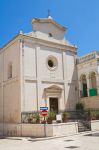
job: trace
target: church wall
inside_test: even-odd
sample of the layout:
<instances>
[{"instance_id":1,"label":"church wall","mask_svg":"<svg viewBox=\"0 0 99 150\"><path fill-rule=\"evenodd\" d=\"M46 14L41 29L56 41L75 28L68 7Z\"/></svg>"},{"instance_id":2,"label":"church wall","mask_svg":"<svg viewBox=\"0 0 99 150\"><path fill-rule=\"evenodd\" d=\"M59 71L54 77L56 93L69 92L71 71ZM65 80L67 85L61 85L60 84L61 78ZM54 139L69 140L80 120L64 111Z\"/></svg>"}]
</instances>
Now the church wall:
<instances>
[{"instance_id":1,"label":"church wall","mask_svg":"<svg viewBox=\"0 0 99 150\"><path fill-rule=\"evenodd\" d=\"M34 83L31 81L26 81L25 84L25 89L24 93L25 101L23 102L23 106L24 110L22 111L35 111L40 110L40 107L43 106L48 106L49 108L49 97L57 97L59 100L59 110L63 110L64 108L64 86L60 84L54 84L54 85L56 85L62 88L63 89L61 93L62 94L54 94L56 93L46 94L45 96L45 88L47 88L53 85L53 82L48 84L46 83L41 83L41 82L38 84L34 82ZM53 91L54 93L54 88Z\"/></svg>"},{"instance_id":2,"label":"church wall","mask_svg":"<svg viewBox=\"0 0 99 150\"><path fill-rule=\"evenodd\" d=\"M20 108L19 93L19 83L16 79L16 81L11 81L5 84L4 87L4 107L3 105L4 113L4 122L10 123L14 123L18 122L16 123L20 122L21 116L20 112Z\"/></svg>"},{"instance_id":3,"label":"church wall","mask_svg":"<svg viewBox=\"0 0 99 150\"><path fill-rule=\"evenodd\" d=\"M20 57L19 53L20 55L19 50L19 42L17 42L15 43L9 47L4 51L4 81L8 80L8 67L9 63L12 63L12 68L13 72L12 73L12 77L15 78L19 76L19 66L20 68L19 61L19 55Z\"/></svg>"},{"instance_id":4,"label":"church wall","mask_svg":"<svg viewBox=\"0 0 99 150\"><path fill-rule=\"evenodd\" d=\"M63 80L63 73L62 58L62 54L61 50L52 48L46 47L41 46L37 56L38 62L38 73L40 76L40 78L45 79L52 79L59 80ZM48 62L47 64L48 58L49 56L53 56L57 59L58 63L58 64L55 70L51 71L48 67Z\"/></svg>"},{"instance_id":5,"label":"church wall","mask_svg":"<svg viewBox=\"0 0 99 150\"><path fill-rule=\"evenodd\" d=\"M63 84L55 83L51 83L45 82L47 83L40 83L38 87L38 93L39 91L38 100L38 111L40 108L40 106L47 106L50 111L49 104L49 99L50 97L54 97L58 98L58 102L59 108L60 111L64 109L64 88ZM48 88L54 85L55 87L55 85L61 88L62 89L61 93L55 93L54 88L52 93L43 91L46 89L44 88Z\"/></svg>"},{"instance_id":6,"label":"church wall","mask_svg":"<svg viewBox=\"0 0 99 150\"><path fill-rule=\"evenodd\" d=\"M21 121L20 108L20 91L19 80L20 70L19 72L20 66L20 62L19 58L20 55L19 50L20 52L19 45L19 41L18 41L14 43L10 45L9 45L2 50L4 51L1 51L0 58L2 54L2 59L0 59L0 70L2 73L1 83L0 88L0 105L2 108L0 111L2 111L2 115L4 120L4 122L10 122L14 123L15 122L19 122ZM8 75L8 71L9 63L13 64L12 65L12 77L9 78Z\"/></svg>"},{"instance_id":7,"label":"church wall","mask_svg":"<svg viewBox=\"0 0 99 150\"><path fill-rule=\"evenodd\" d=\"M2 86L0 84L0 121L2 124L3 120L3 105L2 92Z\"/></svg>"},{"instance_id":8,"label":"church wall","mask_svg":"<svg viewBox=\"0 0 99 150\"><path fill-rule=\"evenodd\" d=\"M37 95L36 91L37 93L36 88L36 83L32 81L26 81L25 84L25 93L24 94L25 98L25 102L24 102L23 103L24 112L25 111L36 111L37 109ZM25 105L24 104L25 103Z\"/></svg>"},{"instance_id":9,"label":"church wall","mask_svg":"<svg viewBox=\"0 0 99 150\"><path fill-rule=\"evenodd\" d=\"M2 82L3 78L3 53L0 53L0 84Z\"/></svg>"},{"instance_id":10,"label":"church wall","mask_svg":"<svg viewBox=\"0 0 99 150\"><path fill-rule=\"evenodd\" d=\"M76 55L71 52L68 52L67 50L66 54L65 59L66 57L65 68L66 66L65 71L65 105L66 109L72 110L75 109L75 104L77 103L78 99L77 84L77 71L75 63L76 61Z\"/></svg>"},{"instance_id":11,"label":"church wall","mask_svg":"<svg viewBox=\"0 0 99 150\"><path fill-rule=\"evenodd\" d=\"M2 86L3 76L3 53L0 53L0 122L4 121L3 120L3 90Z\"/></svg>"},{"instance_id":12,"label":"church wall","mask_svg":"<svg viewBox=\"0 0 99 150\"><path fill-rule=\"evenodd\" d=\"M74 109L76 101L77 101L77 91L76 91L75 91L77 83L77 77L75 65L75 54L74 54L71 52L65 52L64 63L63 65L63 51L54 48L41 46L36 46L25 43L24 52L24 74L26 82L25 83L24 91L23 96L25 99L23 102L23 111L26 111L39 110L40 106L45 106L46 104L45 97L43 97L44 91L44 86L47 86L47 82L48 84L49 88L51 84L55 84L56 81L58 86L60 86L62 83L63 85L63 89L65 93L64 95L63 91L60 99L61 100L60 107L61 110L65 108L70 109ZM53 71L48 68L47 60L49 56L53 56L57 59L58 63L57 68L54 70ZM48 102L47 105L49 105ZM64 68L63 66L64 64ZM65 75L64 73L65 71Z\"/></svg>"},{"instance_id":13,"label":"church wall","mask_svg":"<svg viewBox=\"0 0 99 150\"><path fill-rule=\"evenodd\" d=\"M32 78L36 77L36 62L35 51L35 47L32 43L31 45L29 44L25 44L24 49L24 75L27 77L32 77Z\"/></svg>"},{"instance_id":14,"label":"church wall","mask_svg":"<svg viewBox=\"0 0 99 150\"><path fill-rule=\"evenodd\" d=\"M59 98L59 109L60 111L64 111L66 109L65 104L64 89L64 85L62 85L62 89L63 89Z\"/></svg>"},{"instance_id":15,"label":"church wall","mask_svg":"<svg viewBox=\"0 0 99 150\"><path fill-rule=\"evenodd\" d=\"M75 55L71 52L66 52L66 68L67 68L66 72L67 70L66 74L68 74L66 76L67 80L71 82L73 79L74 81L74 71L75 67L74 69L75 65Z\"/></svg>"}]
</instances>

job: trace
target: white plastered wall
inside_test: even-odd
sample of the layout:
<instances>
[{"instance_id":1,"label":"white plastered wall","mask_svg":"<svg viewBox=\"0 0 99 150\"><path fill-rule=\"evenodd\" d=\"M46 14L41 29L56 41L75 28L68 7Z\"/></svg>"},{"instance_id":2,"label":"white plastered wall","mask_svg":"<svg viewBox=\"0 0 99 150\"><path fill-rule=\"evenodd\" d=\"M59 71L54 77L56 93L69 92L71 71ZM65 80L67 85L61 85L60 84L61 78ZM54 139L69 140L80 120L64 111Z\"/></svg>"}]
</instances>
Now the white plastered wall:
<instances>
[{"instance_id":1,"label":"white plastered wall","mask_svg":"<svg viewBox=\"0 0 99 150\"><path fill-rule=\"evenodd\" d=\"M3 122L3 89L2 84L3 86L2 82L3 84L3 53L0 53L0 122Z\"/></svg>"},{"instance_id":2,"label":"white plastered wall","mask_svg":"<svg viewBox=\"0 0 99 150\"><path fill-rule=\"evenodd\" d=\"M35 82L27 81L25 83L25 104L24 111L36 111L37 109L37 98L36 91L37 93L36 88L36 83Z\"/></svg>"},{"instance_id":3,"label":"white plastered wall","mask_svg":"<svg viewBox=\"0 0 99 150\"><path fill-rule=\"evenodd\" d=\"M59 104L60 110L67 108L68 109L74 109L75 105L75 101L77 101L77 94L75 90L75 88L77 84L77 78L75 64L74 66L75 60L75 54L74 54L71 52L64 52L65 53L65 57L63 58L63 51L61 50L49 47L42 46L38 46L31 44L29 44L25 43L24 52L24 68L25 82L24 93L23 93L25 98L24 99L24 111L28 111L39 110L40 106L44 106L46 105L46 101L44 95L44 89L53 85L57 84L58 86L62 86L63 91L62 92L60 97L59 98ZM58 67L54 70L52 72L49 68L48 70L47 62L47 58L50 56L53 56L57 58L58 63ZM48 101L49 98L47 96L47 101ZM49 105L48 102L47 102L47 106ZM63 64L63 59L64 59L64 63ZM70 85L67 84L70 83ZM65 75L64 73L65 71Z\"/></svg>"},{"instance_id":4,"label":"white plastered wall","mask_svg":"<svg viewBox=\"0 0 99 150\"><path fill-rule=\"evenodd\" d=\"M24 67L23 65L24 69L24 76L28 77L31 78L29 77L35 78L36 76L36 63L35 50L35 46L36 45L32 44L26 43L28 44L24 44Z\"/></svg>"},{"instance_id":5,"label":"white plastered wall","mask_svg":"<svg viewBox=\"0 0 99 150\"><path fill-rule=\"evenodd\" d=\"M54 25L50 23L34 23L33 26L34 31L36 31L38 35L39 33L40 35L40 32L47 34L49 37L49 33L51 33L54 38L58 40L63 40L64 38L64 31L60 30L59 28Z\"/></svg>"},{"instance_id":6,"label":"white plastered wall","mask_svg":"<svg viewBox=\"0 0 99 150\"><path fill-rule=\"evenodd\" d=\"M1 55L0 53L0 57L2 54L2 58L0 62L0 69L2 73L1 85L0 92L0 102L3 112L3 122L8 122L12 123L19 122L21 121L20 106L20 89L19 80L20 70L19 72L20 67L19 62L20 62L19 55L20 57L19 41L18 41L10 45L9 45L3 49ZM12 78L8 79L8 67L10 61L12 64Z\"/></svg>"},{"instance_id":7,"label":"white plastered wall","mask_svg":"<svg viewBox=\"0 0 99 150\"><path fill-rule=\"evenodd\" d=\"M37 63L38 69L38 75L40 75L39 79L40 78L41 80L45 79L44 80L46 79L49 80L53 79L58 80L63 80L63 73L62 58L62 51L58 49L46 47L41 46L37 54L37 61L38 65ZM58 63L58 65L55 70L51 71L52 70L48 69L48 63L47 65L48 58L49 56L53 56L57 59Z\"/></svg>"},{"instance_id":8,"label":"white plastered wall","mask_svg":"<svg viewBox=\"0 0 99 150\"><path fill-rule=\"evenodd\" d=\"M76 61L76 55L74 53L67 51L65 54L64 59L65 57L65 70L64 68L65 75L64 73L65 77L64 76L65 80L65 105L66 109L72 110L75 109L75 104L77 103L78 99L77 84L77 72L75 63Z\"/></svg>"}]
</instances>

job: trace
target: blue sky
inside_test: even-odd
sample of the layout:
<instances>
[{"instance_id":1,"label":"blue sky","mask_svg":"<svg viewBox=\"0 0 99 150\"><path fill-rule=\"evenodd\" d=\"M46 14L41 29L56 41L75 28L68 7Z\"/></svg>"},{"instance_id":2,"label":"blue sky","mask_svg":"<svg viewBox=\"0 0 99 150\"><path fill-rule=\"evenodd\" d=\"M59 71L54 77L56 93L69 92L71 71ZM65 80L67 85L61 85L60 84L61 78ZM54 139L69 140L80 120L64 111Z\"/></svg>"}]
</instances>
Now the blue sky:
<instances>
[{"instance_id":1,"label":"blue sky","mask_svg":"<svg viewBox=\"0 0 99 150\"><path fill-rule=\"evenodd\" d=\"M12 38L21 30L24 32L30 32L32 29L31 23L31 19L34 17L43 18L47 17L47 12L50 8L52 17L59 23L64 26L68 28L68 30L65 35L68 40L73 44L77 45L78 49L78 55L80 56L85 54L94 50L99 50L99 4L99 0L0 0L0 47L1 47L5 44Z\"/></svg>"}]
</instances>

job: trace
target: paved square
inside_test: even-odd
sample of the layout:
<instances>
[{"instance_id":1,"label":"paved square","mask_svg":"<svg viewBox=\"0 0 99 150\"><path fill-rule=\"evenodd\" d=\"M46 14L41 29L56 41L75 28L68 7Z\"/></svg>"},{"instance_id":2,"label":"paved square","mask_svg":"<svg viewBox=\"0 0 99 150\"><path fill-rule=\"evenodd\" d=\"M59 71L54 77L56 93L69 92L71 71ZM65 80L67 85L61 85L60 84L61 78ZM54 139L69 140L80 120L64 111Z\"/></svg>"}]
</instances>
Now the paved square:
<instances>
[{"instance_id":1,"label":"paved square","mask_svg":"<svg viewBox=\"0 0 99 150\"><path fill-rule=\"evenodd\" d=\"M50 139L44 139L40 140L33 138L19 138L21 137L16 138L0 139L0 150L73 150L71 149L78 150L99 150L99 133L97 134L93 134L89 133L85 136L86 135L82 134L71 136L58 138Z\"/></svg>"}]
</instances>

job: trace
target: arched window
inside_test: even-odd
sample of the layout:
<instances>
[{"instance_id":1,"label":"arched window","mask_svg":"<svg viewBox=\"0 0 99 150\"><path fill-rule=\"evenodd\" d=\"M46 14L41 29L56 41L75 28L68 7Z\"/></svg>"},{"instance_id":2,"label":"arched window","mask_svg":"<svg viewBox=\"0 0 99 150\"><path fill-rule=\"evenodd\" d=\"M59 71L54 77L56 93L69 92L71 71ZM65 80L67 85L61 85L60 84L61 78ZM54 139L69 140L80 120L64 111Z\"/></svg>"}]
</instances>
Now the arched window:
<instances>
[{"instance_id":1,"label":"arched window","mask_svg":"<svg viewBox=\"0 0 99 150\"><path fill-rule=\"evenodd\" d=\"M80 91L81 93L80 92L81 97L87 97L88 96L87 89L87 82L86 75L82 74L84 75L81 75L80 79L81 85L82 90Z\"/></svg>"},{"instance_id":2,"label":"arched window","mask_svg":"<svg viewBox=\"0 0 99 150\"><path fill-rule=\"evenodd\" d=\"M97 88L96 77L96 73L95 72L91 72L89 76L90 85L89 94L91 96L96 96L97 94Z\"/></svg>"},{"instance_id":3,"label":"arched window","mask_svg":"<svg viewBox=\"0 0 99 150\"><path fill-rule=\"evenodd\" d=\"M12 78L12 64L11 61L8 65L8 79Z\"/></svg>"},{"instance_id":4,"label":"arched window","mask_svg":"<svg viewBox=\"0 0 99 150\"><path fill-rule=\"evenodd\" d=\"M96 88L97 87L96 82L96 76L95 72L91 72L89 76L90 82L90 88Z\"/></svg>"}]
</instances>

